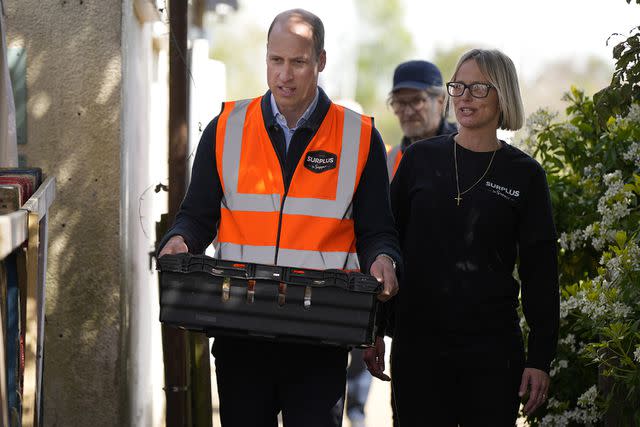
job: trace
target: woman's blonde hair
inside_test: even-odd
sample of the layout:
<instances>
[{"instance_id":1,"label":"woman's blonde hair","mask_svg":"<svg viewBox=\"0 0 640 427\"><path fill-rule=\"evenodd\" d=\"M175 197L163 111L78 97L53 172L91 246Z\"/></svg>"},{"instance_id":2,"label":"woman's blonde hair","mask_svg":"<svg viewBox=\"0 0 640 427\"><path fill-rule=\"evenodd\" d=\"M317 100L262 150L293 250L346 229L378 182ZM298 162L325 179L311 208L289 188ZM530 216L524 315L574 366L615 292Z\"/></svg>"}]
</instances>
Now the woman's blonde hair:
<instances>
[{"instance_id":1,"label":"woman's blonde hair","mask_svg":"<svg viewBox=\"0 0 640 427\"><path fill-rule=\"evenodd\" d=\"M462 64L468 60L473 59L477 64L481 72L488 77L490 83L494 86L498 96L500 116L498 127L502 129L515 131L521 128L524 123L524 110L516 70L512 60L505 54L498 50L472 49L461 56L457 64L451 81L455 81L457 72Z\"/></svg>"}]
</instances>

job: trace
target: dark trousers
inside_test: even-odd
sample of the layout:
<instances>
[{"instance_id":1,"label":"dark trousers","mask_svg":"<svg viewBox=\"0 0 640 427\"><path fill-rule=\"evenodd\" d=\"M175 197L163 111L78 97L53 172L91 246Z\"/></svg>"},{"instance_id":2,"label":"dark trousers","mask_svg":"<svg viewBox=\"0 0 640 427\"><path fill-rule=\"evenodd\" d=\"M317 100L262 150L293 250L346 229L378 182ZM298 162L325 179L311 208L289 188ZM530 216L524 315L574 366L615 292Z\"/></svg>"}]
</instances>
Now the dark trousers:
<instances>
[{"instance_id":1,"label":"dark trousers","mask_svg":"<svg viewBox=\"0 0 640 427\"><path fill-rule=\"evenodd\" d=\"M394 400L394 426L399 427L423 426L444 427L514 427L520 403L518 392L524 365L521 355L517 354L512 357L484 355L485 362L477 364L477 358L466 359L461 355L439 358L425 357L423 363L403 363L392 352L392 373Z\"/></svg>"},{"instance_id":2,"label":"dark trousers","mask_svg":"<svg viewBox=\"0 0 640 427\"><path fill-rule=\"evenodd\" d=\"M337 402L344 398L348 349L336 347L278 343L229 337L219 337L214 340L212 351L215 361L222 427L278 427L277 414L282 411L283 427L340 427L342 423L342 411L338 414L335 409Z\"/></svg>"}]
</instances>

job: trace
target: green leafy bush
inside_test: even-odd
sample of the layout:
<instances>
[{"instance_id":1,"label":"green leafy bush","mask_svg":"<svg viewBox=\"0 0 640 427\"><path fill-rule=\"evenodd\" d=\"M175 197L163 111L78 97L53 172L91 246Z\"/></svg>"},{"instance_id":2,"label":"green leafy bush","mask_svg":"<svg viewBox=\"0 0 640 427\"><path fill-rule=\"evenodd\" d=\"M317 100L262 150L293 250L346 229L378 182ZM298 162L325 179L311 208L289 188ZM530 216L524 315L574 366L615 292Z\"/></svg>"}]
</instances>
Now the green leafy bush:
<instances>
[{"instance_id":1,"label":"green leafy bush","mask_svg":"<svg viewBox=\"0 0 640 427\"><path fill-rule=\"evenodd\" d=\"M568 103L567 120L557 121L557 116L542 109L528 118L527 133L522 143L546 170L560 241L561 326L558 353L551 370L552 381L547 405L526 419L533 426L640 425L640 92L640 26L627 39L614 48L616 66L611 85L590 99L574 87L563 97Z\"/></svg>"}]
</instances>

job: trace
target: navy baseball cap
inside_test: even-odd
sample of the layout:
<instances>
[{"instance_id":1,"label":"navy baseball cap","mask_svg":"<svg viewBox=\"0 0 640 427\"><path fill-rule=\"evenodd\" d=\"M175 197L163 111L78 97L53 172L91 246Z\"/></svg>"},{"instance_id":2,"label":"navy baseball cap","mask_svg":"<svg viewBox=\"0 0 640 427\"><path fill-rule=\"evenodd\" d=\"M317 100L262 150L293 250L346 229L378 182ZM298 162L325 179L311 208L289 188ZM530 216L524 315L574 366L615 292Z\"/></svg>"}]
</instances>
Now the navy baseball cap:
<instances>
[{"instance_id":1,"label":"navy baseball cap","mask_svg":"<svg viewBox=\"0 0 640 427\"><path fill-rule=\"evenodd\" d=\"M405 88L421 90L425 90L430 87L435 86L441 87L443 83L441 73L437 66L427 61L419 60L413 60L399 64L394 71L392 92Z\"/></svg>"}]
</instances>

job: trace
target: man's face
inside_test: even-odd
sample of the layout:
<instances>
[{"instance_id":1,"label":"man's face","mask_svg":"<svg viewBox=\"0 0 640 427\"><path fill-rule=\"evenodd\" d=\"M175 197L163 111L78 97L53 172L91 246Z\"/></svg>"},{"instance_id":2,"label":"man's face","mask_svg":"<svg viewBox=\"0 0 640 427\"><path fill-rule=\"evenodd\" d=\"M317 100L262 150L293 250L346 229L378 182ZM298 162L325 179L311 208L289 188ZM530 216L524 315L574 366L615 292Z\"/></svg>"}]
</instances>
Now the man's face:
<instances>
[{"instance_id":1,"label":"man's face","mask_svg":"<svg viewBox=\"0 0 640 427\"><path fill-rule=\"evenodd\" d=\"M395 114L398 118L404 135L408 138L413 141L430 137L435 135L437 131L441 120L444 103L444 97L436 97L429 95L426 91L406 88L397 90L392 94L391 101L391 105Z\"/></svg>"},{"instance_id":2,"label":"man's face","mask_svg":"<svg viewBox=\"0 0 640 427\"><path fill-rule=\"evenodd\" d=\"M273 94L279 110L288 120L295 122L304 112L315 96L319 72L323 71L326 60L326 55L324 50L317 59L314 50L312 29L310 25L293 16L274 25L267 43L267 78L269 88Z\"/></svg>"}]
</instances>

